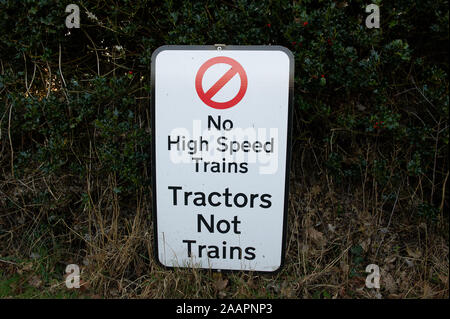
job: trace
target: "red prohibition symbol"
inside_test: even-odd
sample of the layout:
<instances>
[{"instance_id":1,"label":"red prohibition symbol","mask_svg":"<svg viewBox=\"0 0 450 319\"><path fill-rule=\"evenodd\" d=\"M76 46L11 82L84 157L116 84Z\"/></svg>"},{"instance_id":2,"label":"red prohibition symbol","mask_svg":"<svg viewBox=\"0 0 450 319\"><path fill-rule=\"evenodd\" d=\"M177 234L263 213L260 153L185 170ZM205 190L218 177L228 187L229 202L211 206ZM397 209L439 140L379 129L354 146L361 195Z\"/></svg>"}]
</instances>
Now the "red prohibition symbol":
<instances>
[{"instance_id":1,"label":"red prohibition symbol","mask_svg":"<svg viewBox=\"0 0 450 319\"><path fill-rule=\"evenodd\" d=\"M197 93L201 100L207 105L216 109L225 109L233 107L242 100L246 92L248 83L246 73L243 67L234 59L227 57L214 57L205 62L198 70L195 80L195 85ZM219 63L227 64L232 67L206 92L204 92L202 85L203 76L208 69L212 66ZM212 100L212 97L230 81L237 72L240 77L241 83L239 91L235 97L226 102L217 102Z\"/></svg>"}]
</instances>

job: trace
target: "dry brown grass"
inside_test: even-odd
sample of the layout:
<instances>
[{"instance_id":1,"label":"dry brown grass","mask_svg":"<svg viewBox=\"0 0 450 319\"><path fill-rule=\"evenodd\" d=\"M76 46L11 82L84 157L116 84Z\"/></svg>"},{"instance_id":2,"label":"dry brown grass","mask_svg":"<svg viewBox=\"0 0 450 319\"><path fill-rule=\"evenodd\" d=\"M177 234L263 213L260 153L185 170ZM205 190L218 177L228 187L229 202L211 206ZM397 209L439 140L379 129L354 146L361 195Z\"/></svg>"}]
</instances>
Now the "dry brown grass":
<instances>
[{"instance_id":1,"label":"dry brown grass","mask_svg":"<svg viewBox=\"0 0 450 319\"><path fill-rule=\"evenodd\" d=\"M89 175L81 184L70 183L71 176L52 179L35 173L22 180L8 179L1 184L3 200L7 197L15 203L15 209L1 210L2 228L8 230L1 235L1 250L3 273L10 275L20 273L36 274L37 268L42 267L42 257L29 262L29 256L43 246L48 248L44 268L56 281L51 282L43 280L40 289L64 289L61 266L72 263L81 264L83 285L82 295L94 297L119 298L449 298L448 278L449 274L448 219L442 219L437 224L411 217L413 213L409 204L415 200L406 190L398 190L398 197L391 206L376 199L374 187L357 187L344 191L333 183L332 178L326 174L312 182L302 172L299 158L294 158L294 167L291 181L286 262L284 269L276 275L265 275L246 272L218 273L206 270L187 269L163 270L153 260L153 232L150 191L142 187L131 202L121 198L113 191L117 185L114 174L109 175L105 184ZM381 290L365 288L365 266L376 263L381 269ZM58 211L58 205L65 207L82 189L87 190L87 199L82 209L70 208L70 218ZM54 197L55 206L49 207L27 203L25 199L37 195L44 188ZM53 228L42 231L40 223L44 221L52 221ZM72 185L69 193L66 185Z\"/></svg>"}]
</instances>

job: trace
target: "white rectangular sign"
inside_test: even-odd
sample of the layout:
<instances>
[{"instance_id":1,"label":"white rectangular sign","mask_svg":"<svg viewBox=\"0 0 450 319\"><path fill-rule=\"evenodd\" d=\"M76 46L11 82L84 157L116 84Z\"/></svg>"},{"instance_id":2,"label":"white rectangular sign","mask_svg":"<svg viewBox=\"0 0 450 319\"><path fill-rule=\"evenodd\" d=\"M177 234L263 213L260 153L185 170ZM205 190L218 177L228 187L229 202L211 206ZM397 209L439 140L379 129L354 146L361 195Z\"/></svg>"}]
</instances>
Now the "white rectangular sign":
<instances>
[{"instance_id":1,"label":"white rectangular sign","mask_svg":"<svg viewBox=\"0 0 450 319\"><path fill-rule=\"evenodd\" d=\"M162 46L154 52L152 58L153 202L155 234L155 259L167 267L192 267L227 270L241 270L271 272L279 270L284 261L290 151L290 133L293 93L293 55L287 48L277 46Z\"/></svg>"}]
</instances>

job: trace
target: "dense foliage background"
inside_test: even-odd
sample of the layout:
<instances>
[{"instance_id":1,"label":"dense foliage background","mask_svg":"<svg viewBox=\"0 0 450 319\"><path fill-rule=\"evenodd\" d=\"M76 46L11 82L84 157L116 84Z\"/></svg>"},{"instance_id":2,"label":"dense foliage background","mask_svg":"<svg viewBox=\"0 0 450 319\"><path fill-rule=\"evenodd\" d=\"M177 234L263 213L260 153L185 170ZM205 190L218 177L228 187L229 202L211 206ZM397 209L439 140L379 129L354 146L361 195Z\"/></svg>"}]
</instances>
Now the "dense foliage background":
<instances>
[{"instance_id":1,"label":"dense foliage background","mask_svg":"<svg viewBox=\"0 0 450 319\"><path fill-rule=\"evenodd\" d=\"M386 295L419 296L428 291L439 291L434 296L448 295L448 140L449 92L448 69L449 14L447 0L419 0L373 1L381 7L381 29L365 28L367 1L286 1L138 1L76 1L81 10L81 29L69 29L65 27L66 7L72 1L28 0L0 0L0 257L9 262L2 273L12 276L30 262L40 270L29 275L41 281L39 286L52 287L52 280L60 281L66 263L82 264L93 291L112 296L250 296L351 297L359 283L349 283L349 278L361 278L365 266L372 261L382 265L394 251L418 263L414 279L424 283L409 293L409 286L387 291ZM299 262L270 280L245 275L223 278L201 273L195 284L185 282L168 289L166 279L193 278L191 273L168 273L158 268L151 259L152 245L150 174L150 74L151 54L157 47L167 44L212 44L217 43L240 45L284 45L295 55L295 97L293 158L288 263ZM336 278L336 287L323 290L316 283L331 282L328 266L338 257L346 263L339 271L347 280ZM413 255L419 251L434 252L428 245L441 242L435 256ZM397 258L395 269L402 272L405 264ZM355 227L367 227L367 233L353 232Z\"/></svg>"}]
</instances>

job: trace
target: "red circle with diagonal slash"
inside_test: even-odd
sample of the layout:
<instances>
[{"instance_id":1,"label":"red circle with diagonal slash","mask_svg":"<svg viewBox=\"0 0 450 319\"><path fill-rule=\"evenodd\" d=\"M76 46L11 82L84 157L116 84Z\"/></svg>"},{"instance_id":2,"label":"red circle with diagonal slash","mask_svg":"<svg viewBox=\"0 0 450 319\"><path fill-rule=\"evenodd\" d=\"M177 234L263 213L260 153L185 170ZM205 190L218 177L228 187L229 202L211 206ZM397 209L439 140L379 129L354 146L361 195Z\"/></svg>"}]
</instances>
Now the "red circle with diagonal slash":
<instances>
[{"instance_id":1,"label":"red circle with diagonal slash","mask_svg":"<svg viewBox=\"0 0 450 319\"><path fill-rule=\"evenodd\" d=\"M198 71L195 80L195 85L197 93L201 100L207 105L216 109L225 109L233 107L242 100L246 92L248 82L246 73L243 67L234 59L227 57L214 57L203 64ZM239 74L241 81L240 89L236 96L232 99L226 102L216 102L212 100L212 97L230 81L237 72ZM204 92L202 85L203 76L208 69L212 66L221 63L227 64L232 67L206 92Z\"/></svg>"}]
</instances>

